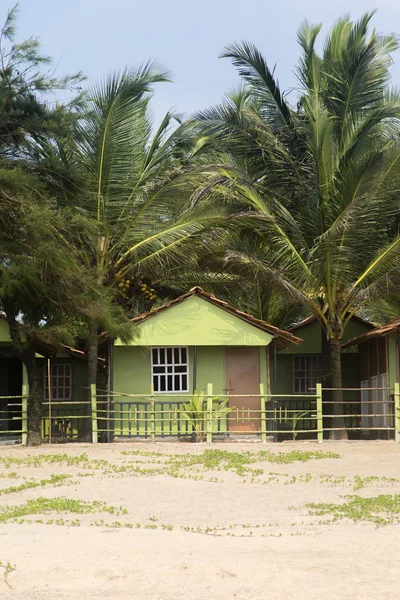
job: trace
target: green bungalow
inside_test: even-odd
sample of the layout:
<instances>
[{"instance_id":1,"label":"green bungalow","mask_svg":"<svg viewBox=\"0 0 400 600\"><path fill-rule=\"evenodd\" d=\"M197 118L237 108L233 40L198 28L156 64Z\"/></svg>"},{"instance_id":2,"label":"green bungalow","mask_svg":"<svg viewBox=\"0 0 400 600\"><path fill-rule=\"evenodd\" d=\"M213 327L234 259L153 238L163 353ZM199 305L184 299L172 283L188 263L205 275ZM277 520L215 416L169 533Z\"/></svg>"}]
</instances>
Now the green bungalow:
<instances>
[{"instance_id":1,"label":"green bungalow","mask_svg":"<svg viewBox=\"0 0 400 600\"><path fill-rule=\"evenodd\" d=\"M394 412L393 401L394 386L400 379L400 317L389 323L375 328L368 332L352 338L344 345L345 349L358 349L360 358L359 365L359 375L360 385L363 389L361 393L361 423L365 432L377 436L377 432L393 427L393 418Z\"/></svg>"},{"instance_id":2,"label":"green bungalow","mask_svg":"<svg viewBox=\"0 0 400 600\"><path fill-rule=\"evenodd\" d=\"M229 426L225 420L217 421L215 433L257 433L261 431L260 396L264 393L268 401L268 425L274 430L291 430L293 425L286 411L308 411L300 427L315 432L315 387L318 382L326 385L324 358L327 352L325 335L317 319L310 317L300 322L289 331L284 331L239 310L196 287L181 297L133 319L134 337L128 344L120 340L110 341L105 334L101 339L107 355L107 384L101 381L105 374L105 359L99 359L98 402L98 427L101 439L113 439L108 434L113 432L116 438L135 437L191 435L191 427L180 415L181 406L197 391L221 399L228 397L230 407L236 408L229 416ZM43 437L48 438L50 433L48 419L50 399L52 420L51 434L53 439L76 438L82 423L77 417L83 415L86 396L87 365L85 352L64 346L49 352L38 346L37 357L42 364L43 382ZM372 324L353 316L345 330L342 357L343 387L348 388L387 387L397 379L398 358L397 331L400 321L374 331ZM17 431L21 428L20 409L9 405L19 402L10 398L27 392L27 377L21 362L13 356L7 321L0 317L0 431ZM363 392L349 391L344 394L350 421L347 425L356 429L360 426L350 415L361 412L360 403L366 417L374 410ZM149 406L154 400L155 431L149 429ZM368 400L375 399L368 390ZM112 391L112 397L107 393L106 388Z\"/></svg>"},{"instance_id":3,"label":"green bungalow","mask_svg":"<svg viewBox=\"0 0 400 600\"><path fill-rule=\"evenodd\" d=\"M251 419L240 418L247 411L255 410L260 411L260 383L266 391L270 388L270 346L276 346L280 351L302 341L291 333L281 330L232 307L196 286L181 297L132 320L137 333L128 344L116 339L112 353L112 388L115 392L114 430L116 437L144 435L148 434L141 416L153 392L156 403L155 411L164 412L164 418L157 418L157 434L172 435L188 433L184 423L172 416L174 411L194 393L203 391L216 396L231 396L230 405L237 409L229 419L231 431L260 431L260 414ZM172 417L165 418L166 413Z\"/></svg>"},{"instance_id":4,"label":"green bungalow","mask_svg":"<svg viewBox=\"0 0 400 600\"><path fill-rule=\"evenodd\" d=\"M314 316L310 316L292 327L289 331L302 339L301 344L277 350L274 360L274 376L276 393L280 395L279 406L300 412L309 410L311 406L308 399L296 399L295 396L310 393L315 389L317 383L322 383L323 387L329 387L325 361L328 355L328 345L326 335L318 320ZM343 337L342 356L342 374L343 388L353 388L343 393L345 414L355 414L359 413L360 392L354 388L360 388L360 355L356 345L350 347L346 343L350 339L364 334L372 330L374 325L354 315L350 320L345 329ZM302 424L302 428L309 429L313 425L305 419ZM347 424L349 428L357 425L357 421L349 418ZM324 404L324 414L330 414L329 405ZM329 427L329 422L324 418L324 427ZM324 393L324 400L327 401L329 394ZM286 393L288 398L283 398Z\"/></svg>"},{"instance_id":5,"label":"green bungalow","mask_svg":"<svg viewBox=\"0 0 400 600\"><path fill-rule=\"evenodd\" d=\"M328 347L326 335L316 317L310 316L292 327L289 331L302 339L299 345L291 346L277 351L276 366L277 392L281 394L302 394L315 388L317 382L324 383L326 379L326 369L323 363L323 357L328 355ZM364 334L372 330L374 325L354 315L345 329L342 341L342 375L344 388L359 387L359 355L357 347L350 347L346 344L350 339Z\"/></svg>"},{"instance_id":6,"label":"green bungalow","mask_svg":"<svg viewBox=\"0 0 400 600\"><path fill-rule=\"evenodd\" d=\"M76 437L80 426L79 420L70 417L83 413L83 406L77 409L77 405L68 403L87 401L85 388L87 379L86 359L84 352L65 346L58 349L48 347L38 343L36 356L41 366L43 389L43 437L49 437L48 411L49 395L50 390L52 421L52 436L62 438L69 438ZM4 316L0 314L0 433L3 439L17 439L21 437L22 396L29 394L27 375L24 365L18 357L14 354L7 321ZM48 379L50 373L51 389Z\"/></svg>"}]
</instances>

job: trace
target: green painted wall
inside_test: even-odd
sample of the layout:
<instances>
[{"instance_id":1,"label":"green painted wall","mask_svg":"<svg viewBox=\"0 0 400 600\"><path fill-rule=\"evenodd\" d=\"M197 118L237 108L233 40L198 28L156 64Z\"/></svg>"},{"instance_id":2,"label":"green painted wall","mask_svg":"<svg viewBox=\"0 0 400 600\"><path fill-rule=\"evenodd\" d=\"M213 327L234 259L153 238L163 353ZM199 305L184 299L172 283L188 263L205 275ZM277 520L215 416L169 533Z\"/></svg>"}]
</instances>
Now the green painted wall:
<instances>
[{"instance_id":1,"label":"green painted wall","mask_svg":"<svg viewBox=\"0 0 400 600\"><path fill-rule=\"evenodd\" d=\"M114 347L113 360L113 387L116 392L131 394L142 394L149 397L151 390L151 348L135 347L121 347ZM226 388L225 367L225 347L197 347L197 376L196 389L205 391L208 383L213 383L213 391L217 394L223 394ZM193 363L194 349L190 346L189 351L189 392L178 395L184 397L193 392ZM156 394L157 398L167 401L169 397L167 393Z\"/></svg>"},{"instance_id":2,"label":"green painted wall","mask_svg":"<svg viewBox=\"0 0 400 600\"><path fill-rule=\"evenodd\" d=\"M348 341L363 334L371 330L371 327L368 326L353 320L351 320L347 325L343 334L341 343L344 344ZM358 354L358 345L354 345L344 349L342 349L342 353L349 354Z\"/></svg>"},{"instance_id":3,"label":"green painted wall","mask_svg":"<svg viewBox=\"0 0 400 600\"><path fill-rule=\"evenodd\" d=\"M127 394L142 394L145 396L149 396L151 392L151 359L150 348L140 347L128 347L115 346L113 354L113 385L114 391Z\"/></svg>"},{"instance_id":4,"label":"green painted wall","mask_svg":"<svg viewBox=\"0 0 400 600\"><path fill-rule=\"evenodd\" d=\"M10 344L13 342L12 341L9 334L9 329L8 324L6 320L2 318L0 318L0 344ZM23 333L22 337L22 341L25 341L25 336Z\"/></svg>"},{"instance_id":5,"label":"green painted wall","mask_svg":"<svg viewBox=\"0 0 400 600\"><path fill-rule=\"evenodd\" d=\"M279 351L278 354L320 354L322 351L322 335L324 335L321 326L318 321L312 321L312 322L304 326L293 331L294 335L303 339L302 343ZM368 325L352 320L346 325L342 340L342 344L355 337L357 337L371 329ZM343 352L350 353L358 353L358 346L354 346L343 350Z\"/></svg>"},{"instance_id":6,"label":"green painted wall","mask_svg":"<svg viewBox=\"0 0 400 600\"><path fill-rule=\"evenodd\" d=\"M293 391L294 379L293 373L294 365L294 355L283 355L277 354L277 393L290 395L294 393ZM343 387L359 387L359 358L358 354L342 354L342 369ZM271 361L271 384L273 389L274 373L273 358ZM346 399L352 394L350 393L345 393ZM299 344L299 350L302 347ZM299 351L298 354L303 354Z\"/></svg>"},{"instance_id":7,"label":"green painted wall","mask_svg":"<svg viewBox=\"0 0 400 600\"><path fill-rule=\"evenodd\" d=\"M151 359L150 348L132 347L115 347L113 355L114 391L129 394L142 394L149 397L151 388ZM208 382L213 384L213 392L217 395L224 394L226 390L225 347L197 347L197 375L196 387L197 391L206 391ZM267 386L266 350L263 346L260 350L260 382ZM189 347L189 392L178 395L184 397L193 392L193 365L194 347ZM167 401L169 397L168 393L154 394L158 399Z\"/></svg>"},{"instance_id":8,"label":"green painted wall","mask_svg":"<svg viewBox=\"0 0 400 600\"><path fill-rule=\"evenodd\" d=\"M115 346L113 355L114 391L119 393L143 395L142 399L119 396L115 396L116 409L115 414L115 429L116 435L144 435L146 431L146 405L136 409L130 408L127 403L132 402L149 402L151 386L151 348ZM213 394L218 396L226 394L226 376L225 347L209 346L199 346L197 350L197 359L196 390L206 392L208 383L213 383ZM156 434L178 435L178 418L173 412L177 407L176 403L180 400L188 400L193 390L193 376L194 348L189 346L189 392L171 395L167 393L155 394L156 405L154 410L159 414L160 407L157 408L157 401L170 402L171 407L163 407L170 412L162 420L161 415L156 417ZM267 389L266 347L260 347L260 378ZM224 419L221 423L221 431L226 430L226 423Z\"/></svg>"},{"instance_id":9,"label":"green painted wall","mask_svg":"<svg viewBox=\"0 0 400 600\"><path fill-rule=\"evenodd\" d=\"M0 342L2 343L6 342L7 343L11 342L11 337L10 339L9 332L8 323L4 319L0 319Z\"/></svg>"},{"instance_id":10,"label":"green painted wall","mask_svg":"<svg viewBox=\"0 0 400 600\"><path fill-rule=\"evenodd\" d=\"M115 346L113 354L113 387L116 392L126 393L149 394L150 388L151 373L150 362L150 350L147 348L137 348L121 347Z\"/></svg>"},{"instance_id":11,"label":"green painted wall","mask_svg":"<svg viewBox=\"0 0 400 600\"><path fill-rule=\"evenodd\" d=\"M276 362L276 373L277 389L276 393L281 394L293 394L293 355L282 355L278 354ZM271 375L271 388L274 392L274 382L275 378L274 369L274 362L272 357L271 359L270 367Z\"/></svg>"},{"instance_id":12,"label":"green painted wall","mask_svg":"<svg viewBox=\"0 0 400 600\"><path fill-rule=\"evenodd\" d=\"M260 347L260 381L264 386L264 391L267 392L268 386L267 360L267 352L270 350L265 347Z\"/></svg>"},{"instance_id":13,"label":"green painted wall","mask_svg":"<svg viewBox=\"0 0 400 600\"><path fill-rule=\"evenodd\" d=\"M213 383L213 392L218 395L225 393L226 387L225 354L225 347L217 347L197 347L197 390L202 390L206 391L207 383ZM189 348L189 353L191 357L193 354L193 348Z\"/></svg>"},{"instance_id":14,"label":"green painted wall","mask_svg":"<svg viewBox=\"0 0 400 600\"><path fill-rule=\"evenodd\" d=\"M195 296L193 296L167 310L148 319L135 327L138 333L128 345L136 346L266 346L272 341L272 335L255 327L205 300ZM126 345L120 340L116 340L115 347Z\"/></svg>"},{"instance_id":15,"label":"green painted wall","mask_svg":"<svg viewBox=\"0 0 400 600\"><path fill-rule=\"evenodd\" d=\"M321 326L318 321L312 321L312 322L300 328L294 330L293 334L303 340L302 344L295 345L278 351L278 355L287 354L320 354L322 350Z\"/></svg>"}]
</instances>

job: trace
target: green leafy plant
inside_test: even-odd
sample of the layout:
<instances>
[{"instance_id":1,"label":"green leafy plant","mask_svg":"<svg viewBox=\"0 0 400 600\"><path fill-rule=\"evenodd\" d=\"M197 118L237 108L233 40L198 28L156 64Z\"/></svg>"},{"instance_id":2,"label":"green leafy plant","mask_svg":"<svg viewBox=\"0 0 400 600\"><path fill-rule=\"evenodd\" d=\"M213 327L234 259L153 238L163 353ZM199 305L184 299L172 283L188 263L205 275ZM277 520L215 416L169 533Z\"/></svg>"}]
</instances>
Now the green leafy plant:
<instances>
[{"instance_id":1,"label":"green leafy plant","mask_svg":"<svg viewBox=\"0 0 400 600\"><path fill-rule=\"evenodd\" d=\"M302 54L298 65L299 96L295 107L290 105L267 61L257 47L246 41L230 44L222 53L238 70L243 85L219 105L202 111L196 118L201 122L203 135L208 135L216 151L227 152L230 166L216 167L215 175L210 168L203 189L217 199L229 197L230 204L241 205L245 227L240 238L234 231L231 242L222 238L229 251L221 251L223 269L246 279L249 286L259 281L260 295L252 291L254 310L266 312L268 303L275 314L279 303L284 316L289 308L302 306L319 321L328 342L326 371L329 376L335 426L330 433L331 439L347 438L342 402L341 341L352 316L362 309L375 312L378 304L382 313L398 315L400 237L398 231L398 187L400 164L399 126L400 95L391 85L390 67L393 53L400 45L395 34L381 35L369 27L374 13L369 11L353 22L347 15L337 21L328 35L322 51L318 51L321 26L304 23L297 32ZM258 298L263 298L262 310Z\"/></svg>"},{"instance_id":2,"label":"green leafy plant","mask_svg":"<svg viewBox=\"0 0 400 600\"><path fill-rule=\"evenodd\" d=\"M0 507L0 523L4 523L12 519L15 520L27 516L46 514L50 512L61 513L75 513L84 514L105 512L116 516L127 513L125 508L108 505L104 502L100 501L83 501L75 499L59 498L49 498L39 497L28 501L24 504L14 506L10 505Z\"/></svg>"},{"instance_id":3,"label":"green leafy plant","mask_svg":"<svg viewBox=\"0 0 400 600\"><path fill-rule=\"evenodd\" d=\"M39 481L35 481L34 479L31 479L25 483L17 486L13 486L1 489L0 490L0 496L6 494L24 491L33 488L40 487L44 487L48 485L58 486L67 485L76 485L77 482L71 482L72 476L67 474L62 474L56 475L52 474L50 479L43 479Z\"/></svg>"},{"instance_id":4,"label":"green leafy plant","mask_svg":"<svg viewBox=\"0 0 400 600\"><path fill-rule=\"evenodd\" d=\"M207 405L203 392L199 392L195 391L189 402L182 404L181 414L182 418L188 421L192 426L196 439L200 442L204 441L205 425L208 418L214 423L226 416L233 408L228 406L228 399L221 402L218 397L212 398L211 416L208 414Z\"/></svg>"},{"instance_id":5,"label":"green leafy plant","mask_svg":"<svg viewBox=\"0 0 400 600\"><path fill-rule=\"evenodd\" d=\"M311 515L321 516L329 514L333 516L334 521L341 519L349 519L355 522L366 521L372 522L379 526L395 522L398 523L400 519L400 494L389 495L385 494L375 497L369 497L365 498L355 495L349 495L345 496L347 501L343 504L323 503L311 503L306 505L310 510Z\"/></svg>"},{"instance_id":6,"label":"green leafy plant","mask_svg":"<svg viewBox=\"0 0 400 600\"><path fill-rule=\"evenodd\" d=\"M298 412L294 412L291 417L287 418L284 422L289 424L290 428L291 428L292 436L294 442L297 438L298 433L297 428L298 423L303 419L307 417L314 417L315 415L310 414L314 411L306 410L308 411Z\"/></svg>"}]
</instances>

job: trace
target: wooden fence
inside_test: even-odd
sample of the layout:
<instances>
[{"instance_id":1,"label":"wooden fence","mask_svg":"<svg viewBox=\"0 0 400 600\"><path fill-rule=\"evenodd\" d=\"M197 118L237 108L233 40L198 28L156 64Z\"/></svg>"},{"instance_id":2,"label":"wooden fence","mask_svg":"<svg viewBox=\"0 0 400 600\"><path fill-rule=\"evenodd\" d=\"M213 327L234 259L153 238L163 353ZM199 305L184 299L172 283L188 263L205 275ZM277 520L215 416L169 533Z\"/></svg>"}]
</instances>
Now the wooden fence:
<instances>
[{"instance_id":1,"label":"wooden fence","mask_svg":"<svg viewBox=\"0 0 400 600\"><path fill-rule=\"evenodd\" d=\"M393 388L342 388L347 395L340 411L334 410L329 395L334 390L317 385L311 394L293 395L267 394L261 384L259 394L247 396L257 408L252 409L235 407L220 416L218 409L228 398L231 406L236 401L239 406L246 396L216 396L210 383L203 395L203 405L197 414L188 419L183 405L191 400L192 395L170 394L166 400L152 394L147 395L124 394L116 392L102 393L92 386L90 402L43 402L42 437L50 443L57 441L78 440L84 420L90 420L90 428L93 442L115 439L201 438L208 442L249 435L259 437L263 442L270 438L274 441L312 439L320 442L332 436L332 432L345 430L351 439L370 438L394 439L400 443L400 387L397 382ZM0 441L17 437L25 445L28 424L27 395L7 397L7 411L0 411Z\"/></svg>"}]
</instances>

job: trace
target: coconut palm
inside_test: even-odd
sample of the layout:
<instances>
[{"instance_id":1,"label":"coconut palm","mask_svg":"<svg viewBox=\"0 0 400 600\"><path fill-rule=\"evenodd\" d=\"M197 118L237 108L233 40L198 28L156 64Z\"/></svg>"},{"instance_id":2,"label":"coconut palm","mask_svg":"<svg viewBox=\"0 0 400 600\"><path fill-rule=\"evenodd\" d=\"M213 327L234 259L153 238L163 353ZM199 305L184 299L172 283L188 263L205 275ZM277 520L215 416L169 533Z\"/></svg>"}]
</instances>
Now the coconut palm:
<instances>
[{"instance_id":1,"label":"coconut palm","mask_svg":"<svg viewBox=\"0 0 400 600\"><path fill-rule=\"evenodd\" d=\"M167 74L149 62L135 70L128 69L110 76L103 82L89 90L86 102L76 122L72 138L74 143L51 139L37 146L34 167L45 177L47 184L60 203L76 207L97 229L97 236L81 241L86 250L87 267L96 269L99 282L107 288L117 303L124 307L127 314L136 314L140 306L150 308L157 298L156 289L151 285L155 278L161 283L162 273L176 267L202 242L201 233L219 221L221 214L205 199L194 204L190 200L194 185L190 178L182 177L186 169L185 163L201 149L201 144L192 144L190 134L186 139L185 134L190 128L175 122L172 113L168 113L154 133L149 112L150 92L153 84L167 80ZM94 317L88 319L88 386L96 381L98 334L105 325Z\"/></svg>"},{"instance_id":2,"label":"coconut palm","mask_svg":"<svg viewBox=\"0 0 400 600\"><path fill-rule=\"evenodd\" d=\"M389 87L391 53L399 47L396 35L380 36L374 31L367 33L372 14L366 14L356 24L345 18L338 21L327 38L321 56L314 48L321 26L313 27L306 23L299 29L298 38L302 51L298 72L301 87L298 105L294 110L287 102L260 52L249 43L231 45L224 53L238 68L246 87L240 103L230 102L200 114L199 118L208 133L217 136L218 142L230 155L230 163L216 177L209 171L215 185L208 184L217 197L229 190L235 200L250 208L243 213L243 222L255 242L242 250L227 251L227 260L239 269L247 269L294 303L302 303L318 318L329 340L330 370L335 416L342 413L340 344L344 329L352 315L368 305L382 288L391 284L391 275L400 267L400 239L396 225L399 214L400 156L399 132L400 98L397 92ZM335 426L343 429L343 420L337 416Z\"/></svg>"}]
</instances>

